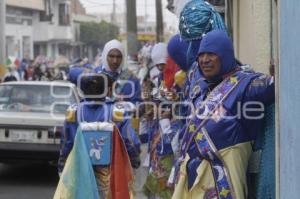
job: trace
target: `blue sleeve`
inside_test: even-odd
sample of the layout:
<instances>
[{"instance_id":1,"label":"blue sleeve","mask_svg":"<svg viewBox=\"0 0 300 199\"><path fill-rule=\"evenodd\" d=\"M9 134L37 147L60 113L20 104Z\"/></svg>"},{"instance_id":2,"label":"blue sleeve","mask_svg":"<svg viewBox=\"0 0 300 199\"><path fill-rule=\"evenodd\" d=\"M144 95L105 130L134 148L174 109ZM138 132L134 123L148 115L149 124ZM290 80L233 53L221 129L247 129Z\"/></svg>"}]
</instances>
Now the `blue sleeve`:
<instances>
[{"instance_id":1,"label":"blue sleeve","mask_svg":"<svg viewBox=\"0 0 300 199\"><path fill-rule=\"evenodd\" d=\"M248 86L247 85L246 91L243 97L243 112L241 121L245 131L251 140L255 140L258 135L262 133L264 123L263 120L267 106L273 104L275 100L275 91L274 78L272 77L261 74L261 75L252 80Z\"/></svg>"},{"instance_id":2,"label":"blue sleeve","mask_svg":"<svg viewBox=\"0 0 300 199\"><path fill-rule=\"evenodd\" d=\"M121 135L126 147L131 163L134 168L140 167L139 166L140 162L139 155L141 151L140 148L141 143L139 138L133 127L131 125L131 121L129 120L125 120L125 121L118 123L117 124L118 129L119 128Z\"/></svg>"},{"instance_id":3,"label":"blue sleeve","mask_svg":"<svg viewBox=\"0 0 300 199\"><path fill-rule=\"evenodd\" d=\"M265 105L269 105L274 103L275 99L275 90L274 77L263 75L265 74L262 74L256 78L252 80L247 88L247 91L245 92L244 99L243 101L246 102L254 101L261 102Z\"/></svg>"},{"instance_id":4,"label":"blue sleeve","mask_svg":"<svg viewBox=\"0 0 300 199\"><path fill-rule=\"evenodd\" d=\"M62 172L67 158L69 154L72 149L74 142L75 137L78 125L77 123L73 123L65 122L64 125L63 131L61 135L60 147L60 151L58 163L58 172L60 173Z\"/></svg>"},{"instance_id":5,"label":"blue sleeve","mask_svg":"<svg viewBox=\"0 0 300 199\"><path fill-rule=\"evenodd\" d=\"M132 96L127 98L124 98L125 101L129 101L133 103L139 102L143 101L141 99L141 86L139 80L136 78L132 77L127 80L133 83L132 84L126 83L122 89L122 94L127 95L131 95L132 93Z\"/></svg>"}]
</instances>

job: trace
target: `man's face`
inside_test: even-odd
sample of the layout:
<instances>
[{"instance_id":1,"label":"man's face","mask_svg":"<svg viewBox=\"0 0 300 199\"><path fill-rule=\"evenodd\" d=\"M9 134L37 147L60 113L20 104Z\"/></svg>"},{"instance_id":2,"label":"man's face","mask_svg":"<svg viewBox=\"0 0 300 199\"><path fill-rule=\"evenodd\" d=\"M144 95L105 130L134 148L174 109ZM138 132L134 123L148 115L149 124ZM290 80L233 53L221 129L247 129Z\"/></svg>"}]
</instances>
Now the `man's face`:
<instances>
[{"instance_id":1,"label":"man's face","mask_svg":"<svg viewBox=\"0 0 300 199\"><path fill-rule=\"evenodd\" d=\"M166 64L162 63L160 64L158 64L156 65L159 70L162 71L163 71L164 68Z\"/></svg>"},{"instance_id":2,"label":"man's face","mask_svg":"<svg viewBox=\"0 0 300 199\"><path fill-rule=\"evenodd\" d=\"M122 62L122 56L121 52L117 49L113 49L111 50L110 50L107 56L107 59L108 65L113 72L116 72L120 66L120 65Z\"/></svg>"},{"instance_id":3,"label":"man's face","mask_svg":"<svg viewBox=\"0 0 300 199\"><path fill-rule=\"evenodd\" d=\"M203 74L207 79L212 79L217 76L220 72L221 68L221 63L219 58L216 54L210 53L202 53L198 58L198 63Z\"/></svg>"}]
</instances>

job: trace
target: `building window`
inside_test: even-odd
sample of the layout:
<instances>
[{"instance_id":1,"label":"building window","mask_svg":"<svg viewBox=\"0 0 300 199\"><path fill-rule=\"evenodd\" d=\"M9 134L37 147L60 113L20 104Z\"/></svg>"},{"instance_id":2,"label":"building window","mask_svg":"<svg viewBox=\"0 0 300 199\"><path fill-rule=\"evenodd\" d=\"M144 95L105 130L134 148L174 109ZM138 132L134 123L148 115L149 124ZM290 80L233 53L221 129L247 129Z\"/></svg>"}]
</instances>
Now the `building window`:
<instances>
[{"instance_id":1,"label":"building window","mask_svg":"<svg viewBox=\"0 0 300 199\"><path fill-rule=\"evenodd\" d=\"M59 25L70 25L70 10L69 5L64 3L65 4L59 4Z\"/></svg>"},{"instance_id":2,"label":"building window","mask_svg":"<svg viewBox=\"0 0 300 199\"><path fill-rule=\"evenodd\" d=\"M47 15L45 11L40 11L40 15L39 13L40 17L40 21L43 22L47 21L51 21L51 16L49 15Z\"/></svg>"},{"instance_id":3,"label":"building window","mask_svg":"<svg viewBox=\"0 0 300 199\"><path fill-rule=\"evenodd\" d=\"M67 55L68 47L66 44L58 44L58 51L59 55L63 55L66 56Z\"/></svg>"},{"instance_id":4,"label":"building window","mask_svg":"<svg viewBox=\"0 0 300 199\"><path fill-rule=\"evenodd\" d=\"M31 26L33 21L33 11L25 9L20 8L16 8L9 6L7 6L6 19L6 23L10 24L27 25Z\"/></svg>"},{"instance_id":5,"label":"building window","mask_svg":"<svg viewBox=\"0 0 300 199\"><path fill-rule=\"evenodd\" d=\"M40 11L40 21L51 21L53 15L52 13L52 9L50 0L45 0L45 11Z\"/></svg>"},{"instance_id":6,"label":"building window","mask_svg":"<svg viewBox=\"0 0 300 199\"><path fill-rule=\"evenodd\" d=\"M34 44L34 57L36 57L42 55L47 56L47 44L41 43L37 44Z\"/></svg>"}]
</instances>

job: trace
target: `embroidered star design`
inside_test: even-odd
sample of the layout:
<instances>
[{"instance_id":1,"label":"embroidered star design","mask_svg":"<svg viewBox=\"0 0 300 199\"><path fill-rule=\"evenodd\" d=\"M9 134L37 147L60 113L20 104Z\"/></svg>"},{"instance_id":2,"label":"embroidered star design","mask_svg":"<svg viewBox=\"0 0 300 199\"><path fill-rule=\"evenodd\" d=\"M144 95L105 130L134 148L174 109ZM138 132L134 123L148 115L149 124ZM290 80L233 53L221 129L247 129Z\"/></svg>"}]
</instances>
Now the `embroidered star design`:
<instances>
[{"instance_id":1,"label":"embroidered star design","mask_svg":"<svg viewBox=\"0 0 300 199\"><path fill-rule=\"evenodd\" d=\"M196 130L196 126L193 124L192 123L189 127L189 131L190 133L194 133Z\"/></svg>"},{"instance_id":2,"label":"embroidered star design","mask_svg":"<svg viewBox=\"0 0 300 199\"><path fill-rule=\"evenodd\" d=\"M222 196L226 198L227 196L230 192L227 188L226 190L223 186L221 193L220 191L220 196Z\"/></svg>"},{"instance_id":3,"label":"embroidered star design","mask_svg":"<svg viewBox=\"0 0 300 199\"><path fill-rule=\"evenodd\" d=\"M238 81L236 76L234 76L230 78L231 83L235 84L235 83L239 82Z\"/></svg>"},{"instance_id":4,"label":"embroidered star design","mask_svg":"<svg viewBox=\"0 0 300 199\"><path fill-rule=\"evenodd\" d=\"M202 140L203 136L203 134L201 132L197 134L196 139L197 141Z\"/></svg>"}]
</instances>

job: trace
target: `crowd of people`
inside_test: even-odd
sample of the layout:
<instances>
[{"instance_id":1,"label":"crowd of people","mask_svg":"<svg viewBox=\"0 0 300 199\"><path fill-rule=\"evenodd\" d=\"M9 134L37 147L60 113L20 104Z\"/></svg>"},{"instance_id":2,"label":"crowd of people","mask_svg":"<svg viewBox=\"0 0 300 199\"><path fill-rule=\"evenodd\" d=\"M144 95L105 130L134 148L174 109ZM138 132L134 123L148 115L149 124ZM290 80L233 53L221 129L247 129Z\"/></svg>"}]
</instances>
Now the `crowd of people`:
<instances>
[{"instance_id":1,"label":"crowd of people","mask_svg":"<svg viewBox=\"0 0 300 199\"><path fill-rule=\"evenodd\" d=\"M8 57L6 63L5 72L0 79L0 82L15 81L47 81L64 80L68 80L68 75L69 71L74 65L86 67L92 67L87 58L77 58L70 62L64 55L60 55L54 60L43 55L39 55L33 60L25 58L20 60L15 57Z\"/></svg>"},{"instance_id":2,"label":"crowd of people","mask_svg":"<svg viewBox=\"0 0 300 199\"><path fill-rule=\"evenodd\" d=\"M263 168L257 166L261 161L260 157L252 158L259 154L254 151L263 147L257 145L257 141L264 133L266 125L275 125L267 122L264 116L274 102L274 77L253 71L236 59L232 42L221 17L210 4L201 0L188 2L182 9L179 20L179 34L174 35L167 43L145 44L138 54L136 62L127 62L122 44L117 40L111 40L105 44L101 57L101 64L91 65L87 60L79 59L72 66L62 70L50 69L41 64L34 67L24 59L20 65L24 70L9 69L3 81L20 80L68 80L76 85L84 93L81 103L71 105L67 110L64 130L62 134L58 168L60 179L54 198L107 198L117 199L121 198L180 199L207 199L218 198L222 199L273 198L274 182L264 183L264 189L256 189L259 177L252 174ZM272 170L266 170L263 175L273 175ZM91 137L90 132L94 132L99 137ZM89 146L82 148L82 143ZM17 73L19 77L11 78Z\"/></svg>"}]
</instances>

